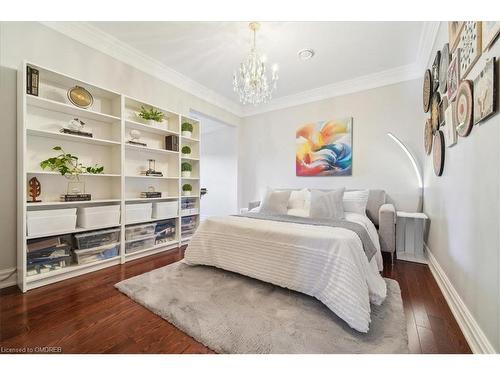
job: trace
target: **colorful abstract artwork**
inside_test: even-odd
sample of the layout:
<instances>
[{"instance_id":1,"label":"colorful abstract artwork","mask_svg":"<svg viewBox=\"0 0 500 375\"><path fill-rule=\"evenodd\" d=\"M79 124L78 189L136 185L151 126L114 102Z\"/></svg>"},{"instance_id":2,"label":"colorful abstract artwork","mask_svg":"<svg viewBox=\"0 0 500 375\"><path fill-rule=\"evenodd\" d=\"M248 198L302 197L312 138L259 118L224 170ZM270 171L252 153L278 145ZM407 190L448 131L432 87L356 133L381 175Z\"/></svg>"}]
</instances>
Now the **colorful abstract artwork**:
<instances>
[{"instance_id":1,"label":"colorful abstract artwork","mask_svg":"<svg viewBox=\"0 0 500 375\"><path fill-rule=\"evenodd\" d=\"M296 134L296 176L352 176L352 117L340 120L322 121L303 125L298 128Z\"/></svg>"}]
</instances>

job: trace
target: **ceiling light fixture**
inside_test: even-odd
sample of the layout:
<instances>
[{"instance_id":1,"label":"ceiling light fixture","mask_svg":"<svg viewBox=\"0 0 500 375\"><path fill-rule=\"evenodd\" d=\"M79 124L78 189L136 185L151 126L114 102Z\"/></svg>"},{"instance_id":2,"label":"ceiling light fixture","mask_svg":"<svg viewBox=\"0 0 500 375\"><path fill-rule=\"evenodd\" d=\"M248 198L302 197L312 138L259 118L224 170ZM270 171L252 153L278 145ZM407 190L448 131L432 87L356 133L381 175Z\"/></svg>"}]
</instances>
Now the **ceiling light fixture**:
<instances>
[{"instance_id":1,"label":"ceiling light fixture","mask_svg":"<svg viewBox=\"0 0 500 375\"><path fill-rule=\"evenodd\" d=\"M298 54L299 58L304 61L307 60L311 59L315 54L315 53L313 49L301 49L303 50L299 50L297 54Z\"/></svg>"},{"instance_id":2,"label":"ceiling light fixture","mask_svg":"<svg viewBox=\"0 0 500 375\"><path fill-rule=\"evenodd\" d=\"M238 93L240 101L244 104L250 103L256 105L262 103L267 103L272 97L272 93L277 89L278 73L278 67L275 63L272 67L270 81L269 83L266 71L266 57L258 53L256 49L256 32L260 27L259 22L252 22L248 25L253 34L253 40L250 53L240 65L239 69L233 75L233 87L235 92Z\"/></svg>"}]
</instances>

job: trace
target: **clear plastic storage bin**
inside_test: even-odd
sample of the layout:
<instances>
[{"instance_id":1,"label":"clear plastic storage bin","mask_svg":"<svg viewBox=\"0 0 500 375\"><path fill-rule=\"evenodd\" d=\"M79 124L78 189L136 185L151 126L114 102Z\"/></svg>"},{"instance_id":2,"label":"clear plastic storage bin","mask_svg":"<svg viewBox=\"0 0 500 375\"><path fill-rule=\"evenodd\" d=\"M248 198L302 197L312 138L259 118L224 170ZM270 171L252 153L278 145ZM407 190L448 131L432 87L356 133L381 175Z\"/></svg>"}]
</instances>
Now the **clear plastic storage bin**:
<instances>
[{"instance_id":1,"label":"clear plastic storage bin","mask_svg":"<svg viewBox=\"0 0 500 375\"><path fill-rule=\"evenodd\" d=\"M176 236L176 219L171 219L167 220L156 222L155 236L156 244L175 240Z\"/></svg>"},{"instance_id":2,"label":"clear plastic storage bin","mask_svg":"<svg viewBox=\"0 0 500 375\"><path fill-rule=\"evenodd\" d=\"M125 251L126 254L131 253L149 248L151 248L155 246L155 237L153 234L153 236L139 240L137 240L126 242Z\"/></svg>"},{"instance_id":3,"label":"clear plastic storage bin","mask_svg":"<svg viewBox=\"0 0 500 375\"><path fill-rule=\"evenodd\" d=\"M138 225L126 227L125 232L125 238L127 241L131 240L135 240L142 239L146 237L150 237L155 234L156 223L147 223L149 224Z\"/></svg>"},{"instance_id":4,"label":"clear plastic storage bin","mask_svg":"<svg viewBox=\"0 0 500 375\"><path fill-rule=\"evenodd\" d=\"M96 231L79 234L74 235L76 247L78 249L88 249L106 245L114 243L119 242L120 238L120 229L118 228L105 230Z\"/></svg>"},{"instance_id":5,"label":"clear plastic storage bin","mask_svg":"<svg viewBox=\"0 0 500 375\"><path fill-rule=\"evenodd\" d=\"M119 254L120 243L114 243L94 248L81 250L74 250L75 257L75 261L79 264L85 264L103 260L115 257Z\"/></svg>"}]
</instances>

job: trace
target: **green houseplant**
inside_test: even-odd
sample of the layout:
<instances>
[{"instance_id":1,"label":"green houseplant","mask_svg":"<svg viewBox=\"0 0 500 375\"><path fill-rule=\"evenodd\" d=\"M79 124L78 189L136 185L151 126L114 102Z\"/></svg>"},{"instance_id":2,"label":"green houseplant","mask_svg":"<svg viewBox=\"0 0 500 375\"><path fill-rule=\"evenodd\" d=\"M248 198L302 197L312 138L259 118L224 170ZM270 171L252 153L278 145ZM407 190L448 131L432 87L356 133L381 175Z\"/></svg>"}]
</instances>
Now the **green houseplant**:
<instances>
[{"instance_id":1,"label":"green houseplant","mask_svg":"<svg viewBox=\"0 0 500 375\"><path fill-rule=\"evenodd\" d=\"M62 152L58 155L47 159L40 162L40 166L43 170L48 169L59 172L63 176L69 179L67 191L68 194L76 194L85 192L85 188L84 181L80 181L80 175L85 174L99 174L104 171L104 167L97 164L94 166L84 166L79 162L79 158L75 155L66 152L59 146L55 146L52 150Z\"/></svg>"},{"instance_id":2,"label":"green houseplant","mask_svg":"<svg viewBox=\"0 0 500 375\"><path fill-rule=\"evenodd\" d=\"M192 124L188 122L184 122L181 126L182 136L187 137L192 137L193 126Z\"/></svg>"},{"instance_id":3,"label":"green houseplant","mask_svg":"<svg viewBox=\"0 0 500 375\"><path fill-rule=\"evenodd\" d=\"M190 184L184 184L182 187L183 196L184 195L191 195L192 189L192 185Z\"/></svg>"},{"instance_id":4,"label":"green houseplant","mask_svg":"<svg viewBox=\"0 0 500 375\"><path fill-rule=\"evenodd\" d=\"M138 115L143 121L144 119L146 123L150 125L154 125L155 122L158 123L162 122L164 115L162 112L155 109L151 107L151 108L147 109L143 106L141 106L141 109Z\"/></svg>"},{"instance_id":5,"label":"green houseplant","mask_svg":"<svg viewBox=\"0 0 500 375\"><path fill-rule=\"evenodd\" d=\"M191 148L188 146L183 146L181 150L182 154L186 155L190 155L191 153Z\"/></svg>"},{"instance_id":6,"label":"green houseplant","mask_svg":"<svg viewBox=\"0 0 500 375\"><path fill-rule=\"evenodd\" d=\"M182 177L190 177L191 175L192 170L192 166L191 164L187 162L183 162L181 165L181 169Z\"/></svg>"}]
</instances>

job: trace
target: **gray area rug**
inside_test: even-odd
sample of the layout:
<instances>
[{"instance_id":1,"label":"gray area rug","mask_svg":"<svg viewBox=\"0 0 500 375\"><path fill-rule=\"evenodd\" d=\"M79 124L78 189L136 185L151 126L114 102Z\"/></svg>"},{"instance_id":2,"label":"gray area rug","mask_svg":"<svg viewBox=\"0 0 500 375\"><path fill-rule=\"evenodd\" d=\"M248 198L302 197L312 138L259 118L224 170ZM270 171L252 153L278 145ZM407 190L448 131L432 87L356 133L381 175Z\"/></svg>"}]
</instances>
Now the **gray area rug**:
<instances>
[{"instance_id":1,"label":"gray area rug","mask_svg":"<svg viewBox=\"0 0 500 375\"><path fill-rule=\"evenodd\" d=\"M369 332L364 334L354 331L318 300L309 296L230 272L207 266L192 266L179 262L123 281L115 285L123 293L171 323L195 339L218 353L408 353L408 342L405 319L399 285L395 280L386 279L389 294L382 306L372 306L372 321Z\"/></svg>"}]
</instances>

